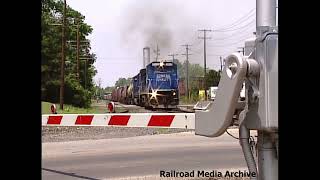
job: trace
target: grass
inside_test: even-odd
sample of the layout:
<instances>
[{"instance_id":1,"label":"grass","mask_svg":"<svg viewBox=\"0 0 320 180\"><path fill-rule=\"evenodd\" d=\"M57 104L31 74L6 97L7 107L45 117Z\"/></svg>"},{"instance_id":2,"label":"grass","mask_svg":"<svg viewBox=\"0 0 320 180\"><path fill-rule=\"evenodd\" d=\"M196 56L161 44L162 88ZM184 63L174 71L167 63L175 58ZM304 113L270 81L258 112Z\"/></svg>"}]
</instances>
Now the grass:
<instances>
[{"instance_id":1,"label":"grass","mask_svg":"<svg viewBox=\"0 0 320 180\"><path fill-rule=\"evenodd\" d=\"M86 108L81 108L75 107L71 105L64 104L64 109L62 110L60 110L60 105L58 104L56 104L58 114L86 114L95 113L99 113L97 109L98 108L90 108L84 109ZM52 104L53 103L47 102L41 102L42 104L42 114L51 114L51 112L50 108Z\"/></svg>"},{"instance_id":2,"label":"grass","mask_svg":"<svg viewBox=\"0 0 320 180\"><path fill-rule=\"evenodd\" d=\"M51 113L50 109L51 105L51 103L47 102L41 102L41 108L42 114L50 114Z\"/></svg>"},{"instance_id":3,"label":"grass","mask_svg":"<svg viewBox=\"0 0 320 180\"><path fill-rule=\"evenodd\" d=\"M96 104L96 101L92 101L92 107L88 108L82 108L71 106L73 105L64 104L64 110L60 110L60 106L59 103L56 103L57 111L58 114L100 114L109 113L109 112L106 107L107 106L101 106L101 103L98 107ZM53 103L47 102L43 102L42 100L42 114L51 114L51 112L50 108L52 104ZM126 108L120 107L116 107L116 112L121 113L121 112L125 112Z\"/></svg>"}]
</instances>

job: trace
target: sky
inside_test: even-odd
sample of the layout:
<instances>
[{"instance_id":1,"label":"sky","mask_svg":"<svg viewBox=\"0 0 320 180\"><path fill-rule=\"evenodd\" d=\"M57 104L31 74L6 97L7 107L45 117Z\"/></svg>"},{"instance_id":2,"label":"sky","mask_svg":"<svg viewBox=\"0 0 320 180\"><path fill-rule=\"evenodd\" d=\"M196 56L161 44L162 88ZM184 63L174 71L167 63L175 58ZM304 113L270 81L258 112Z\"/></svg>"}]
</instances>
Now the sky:
<instances>
[{"instance_id":1,"label":"sky","mask_svg":"<svg viewBox=\"0 0 320 180\"><path fill-rule=\"evenodd\" d=\"M179 54L174 57L182 63L186 60L186 56L181 54L186 54L185 44L190 44L189 58L189 62L203 66L204 62L203 53L204 40L199 38L205 36L203 32L198 30L204 29L213 30L205 34L209 39L206 40L207 62L207 68L218 70L220 67L220 57L225 58L229 54L241 50L244 45L244 40L252 37L256 27L255 15L256 0L144 0L67 0L67 4L85 16L85 22L93 27L93 33L87 37L91 42L91 52L96 54L97 59L94 65L98 71L94 79L96 83L100 78L102 87L113 86L120 77L125 78L136 76L143 65L143 48L148 46L151 50L151 60L155 60L155 55L154 51L158 45L160 52L159 60L171 60L173 56L167 56L170 54Z\"/></svg>"}]
</instances>

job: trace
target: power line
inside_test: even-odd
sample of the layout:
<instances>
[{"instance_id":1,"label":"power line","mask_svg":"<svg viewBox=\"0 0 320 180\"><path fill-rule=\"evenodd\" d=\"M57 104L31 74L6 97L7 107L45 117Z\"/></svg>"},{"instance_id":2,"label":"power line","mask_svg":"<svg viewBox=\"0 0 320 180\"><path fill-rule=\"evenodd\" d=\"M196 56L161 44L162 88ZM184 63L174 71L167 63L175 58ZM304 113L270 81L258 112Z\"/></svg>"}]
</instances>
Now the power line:
<instances>
[{"instance_id":1,"label":"power line","mask_svg":"<svg viewBox=\"0 0 320 180\"><path fill-rule=\"evenodd\" d=\"M223 30L230 29L230 28L235 26L235 25L240 23L243 22L242 19L245 18L250 14L256 10L256 8L251 9L246 15L245 15L239 19L237 20L233 23L229 25L223 26L222 27L217 29L219 32L219 30ZM251 15L246 19L244 20L246 20L250 17L256 14L253 14Z\"/></svg>"},{"instance_id":2,"label":"power line","mask_svg":"<svg viewBox=\"0 0 320 180\"><path fill-rule=\"evenodd\" d=\"M242 24L248 20L252 17L255 18L256 17L255 14L252 14L252 15L248 17L248 18L238 22L236 25L228 27L229 28L219 29L215 29L218 31L226 31L230 29L232 29Z\"/></svg>"},{"instance_id":3,"label":"power line","mask_svg":"<svg viewBox=\"0 0 320 180\"><path fill-rule=\"evenodd\" d=\"M180 49L177 54L182 54L183 53L183 49Z\"/></svg>"},{"instance_id":4,"label":"power line","mask_svg":"<svg viewBox=\"0 0 320 180\"><path fill-rule=\"evenodd\" d=\"M246 20L250 17L254 15L256 14L253 13L252 15L251 13L256 11L256 8L251 9L250 11L240 18L232 23L228 25L223 26L220 28L217 29L227 29L234 26L235 25L241 23L239 22L243 22L243 20ZM248 15L249 17L247 17Z\"/></svg>"},{"instance_id":5,"label":"power line","mask_svg":"<svg viewBox=\"0 0 320 180\"><path fill-rule=\"evenodd\" d=\"M215 45L211 45L207 47L223 47L232 45L236 45L236 44L249 38L251 36L243 36L246 38L243 38L235 42L230 43L230 42L227 44L223 44L221 45L222 44Z\"/></svg>"},{"instance_id":6,"label":"power line","mask_svg":"<svg viewBox=\"0 0 320 180\"><path fill-rule=\"evenodd\" d=\"M198 33L196 32L194 32L193 36L190 38L193 39L198 36Z\"/></svg>"},{"instance_id":7,"label":"power line","mask_svg":"<svg viewBox=\"0 0 320 180\"><path fill-rule=\"evenodd\" d=\"M196 50L193 50L191 49L189 50L195 54L201 54L202 52L202 47Z\"/></svg>"},{"instance_id":8,"label":"power line","mask_svg":"<svg viewBox=\"0 0 320 180\"><path fill-rule=\"evenodd\" d=\"M174 57L179 55L177 54L170 54L167 56L172 56L173 58L173 63L175 59Z\"/></svg>"},{"instance_id":9,"label":"power line","mask_svg":"<svg viewBox=\"0 0 320 180\"><path fill-rule=\"evenodd\" d=\"M215 32L222 32L235 31L243 28L248 26L256 21L256 19L254 19L247 24L239 28L234 29L222 30L215 30Z\"/></svg>"},{"instance_id":10,"label":"power line","mask_svg":"<svg viewBox=\"0 0 320 180\"><path fill-rule=\"evenodd\" d=\"M224 40L228 39L231 39L235 37L237 37L237 35L241 35L243 32L250 33L248 32L252 33L252 31L255 31L255 27L251 26L248 26L240 32L236 32L232 34L231 34L228 36L223 37L221 38L213 39L211 40L218 41ZM246 30L251 30L247 32L246 31ZM253 29L249 29L251 28L253 27Z\"/></svg>"},{"instance_id":11,"label":"power line","mask_svg":"<svg viewBox=\"0 0 320 180\"><path fill-rule=\"evenodd\" d=\"M215 42L210 43L208 46L209 47L223 47L227 44L231 44L235 42L241 41L243 39L247 39L249 35L250 37L251 33L247 33L249 34L243 34L245 35L241 36L236 39L221 41L217 43Z\"/></svg>"},{"instance_id":12,"label":"power line","mask_svg":"<svg viewBox=\"0 0 320 180\"><path fill-rule=\"evenodd\" d=\"M192 46L196 46L200 45L200 44L202 41L198 39L197 39L192 43L191 44ZM196 41L197 40L199 41Z\"/></svg>"}]
</instances>

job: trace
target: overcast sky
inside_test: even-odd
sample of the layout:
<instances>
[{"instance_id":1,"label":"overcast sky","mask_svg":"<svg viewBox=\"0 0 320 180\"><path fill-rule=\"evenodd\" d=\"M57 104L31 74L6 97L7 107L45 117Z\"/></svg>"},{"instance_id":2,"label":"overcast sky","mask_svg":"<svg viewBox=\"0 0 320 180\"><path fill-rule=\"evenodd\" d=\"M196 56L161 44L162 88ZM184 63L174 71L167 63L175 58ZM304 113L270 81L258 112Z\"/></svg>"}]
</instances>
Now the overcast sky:
<instances>
[{"instance_id":1,"label":"overcast sky","mask_svg":"<svg viewBox=\"0 0 320 180\"><path fill-rule=\"evenodd\" d=\"M255 6L256 0L67 0L67 4L84 15L86 23L92 26L93 30L92 34L88 38L91 40L92 52L97 55L97 60L95 66L98 72L94 79L96 81L101 77L102 87L113 86L116 80L121 77L127 78L136 75L143 66L143 48L149 46L152 51L159 45L161 59L172 59L168 54L180 54L174 58L182 62L187 58L181 54L185 53L185 47L180 46L186 44L192 44L189 59L190 63L197 63L203 66L203 40L197 37L203 37L203 32L197 31L200 29L210 29L214 31L207 33L207 37L212 37L207 42L207 67L216 70L220 68L220 56L224 57L244 46L244 40L253 36L256 24L255 17ZM155 54L151 52L151 59L154 60Z\"/></svg>"}]
</instances>

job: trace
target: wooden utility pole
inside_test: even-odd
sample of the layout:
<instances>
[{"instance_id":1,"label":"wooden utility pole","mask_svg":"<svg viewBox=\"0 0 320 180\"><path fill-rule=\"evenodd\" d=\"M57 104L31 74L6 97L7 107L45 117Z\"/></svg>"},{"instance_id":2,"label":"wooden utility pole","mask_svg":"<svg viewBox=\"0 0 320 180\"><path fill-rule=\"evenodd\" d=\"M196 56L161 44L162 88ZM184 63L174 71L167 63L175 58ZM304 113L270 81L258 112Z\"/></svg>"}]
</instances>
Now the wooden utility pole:
<instances>
[{"instance_id":1,"label":"wooden utility pole","mask_svg":"<svg viewBox=\"0 0 320 180\"><path fill-rule=\"evenodd\" d=\"M189 63L188 56L192 54L187 53L189 52L187 51L190 50L189 47L191 45L185 44L187 45L181 45L186 47L186 54L182 54L182 55L186 55L186 79L185 77L186 81L186 91L188 99L188 101L190 97L189 96Z\"/></svg>"},{"instance_id":2,"label":"wooden utility pole","mask_svg":"<svg viewBox=\"0 0 320 180\"><path fill-rule=\"evenodd\" d=\"M223 64L222 61L222 57L220 55L220 73L222 73Z\"/></svg>"},{"instance_id":3,"label":"wooden utility pole","mask_svg":"<svg viewBox=\"0 0 320 180\"><path fill-rule=\"evenodd\" d=\"M155 52L156 54L156 63L158 60L158 58L160 54L160 51L158 47L158 43L157 46L157 48Z\"/></svg>"},{"instance_id":4,"label":"wooden utility pole","mask_svg":"<svg viewBox=\"0 0 320 180\"><path fill-rule=\"evenodd\" d=\"M213 30L209 30L203 29L198 31L203 31L204 33L204 37L199 37L200 39L204 39L204 82L205 96L205 100L207 100L207 90L206 75L206 39L211 39L207 37L206 36L206 32L210 32Z\"/></svg>"},{"instance_id":5,"label":"wooden utility pole","mask_svg":"<svg viewBox=\"0 0 320 180\"><path fill-rule=\"evenodd\" d=\"M61 71L60 88L60 109L63 110L64 98L64 74L65 68L64 70L65 58L65 51L64 53L65 47L65 37L66 15L66 0L64 0L63 18L62 29L62 47L61 56L62 54L61 61Z\"/></svg>"},{"instance_id":6,"label":"wooden utility pole","mask_svg":"<svg viewBox=\"0 0 320 180\"><path fill-rule=\"evenodd\" d=\"M88 61L87 63L88 60L92 60L92 58L84 57L78 59L83 60L84 60L85 65L84 70L84 74L85 78L84 76L85 82L84 89L87 89L87 68L88 70L87 65Z\"/></svg>"},{"instance_id":7,"label":"wooden utility pole","mask_svg":"<svg viewBox=\"0 0 320 180\"><path fill-rule=\"evenodd\" d=\"M77 26L77 56L76 54L77 58L77 79L79 83L80 75L80 61L79 57L80 51L80 39L79 35L80 37L79 28L79 23L80 19L78 19Z\"/></svg>"},{"instance_id":8,"label":"wooden utility pole","mask_svg":"<svg viewBox=\"0 0 320 180\"><path fill-rule=\"evenodd\" d=\"M179 55L177 54L170 54L167 56L172 56L173 59L172 60L173 63L175 59L174 57Z\"/></svg>"}]
</instances>

